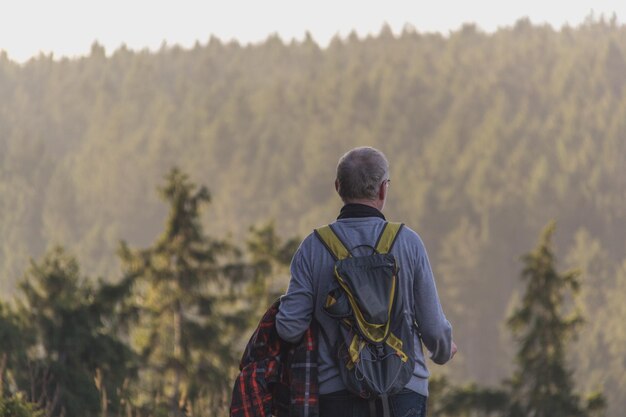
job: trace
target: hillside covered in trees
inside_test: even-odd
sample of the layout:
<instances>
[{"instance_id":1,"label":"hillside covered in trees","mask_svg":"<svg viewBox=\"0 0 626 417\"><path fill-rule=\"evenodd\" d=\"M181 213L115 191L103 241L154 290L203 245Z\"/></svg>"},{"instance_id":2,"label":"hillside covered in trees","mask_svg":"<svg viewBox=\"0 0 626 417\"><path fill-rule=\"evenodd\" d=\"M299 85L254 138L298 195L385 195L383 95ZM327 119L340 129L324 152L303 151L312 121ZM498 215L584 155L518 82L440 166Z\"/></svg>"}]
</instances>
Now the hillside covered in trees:
<instances>
[{"instance_id":1,"label":"hillside covered in trees","mask_svg":"<svg viewBox=\"0 0 626 417\"><path fill-rule=\"evenodd\" d=\"M85 274L112 283L123 282L124 266L116 252L122 239L132 247L148 247L159 235L167 211L154 191L170 168L177 165L209 189L213 200L201 219L206 231L239 244L247 240L249 228L274 219L277 234L286 240L332 220L341 205L332 187L336 160L350 147L368 144L383 150L390 160L392 184L386 214L389 219L405 222L420 233L428 248L442 300L453 326L460 351L455 364L444 371L456 380L495 384L511 372L514 347L503 323L520 298L520 255L532 247L541 228L553 218L558 222L557 259L565 267L580 268L581 295L577 305L586 319L570 352L575 384L584 392L604 387L612 417L625 407L626 365L623 360L626 341L626 187L626 27L610 21L591 19L580 27L556 29L523 21L488 35L470 24L448 35L424 34L410 28L397 36L384 27L377 37L336 39L323 50L309 38L288 44L273 36L261 44L244 46L212 39L189 50L166 45L156 53L131 51L123 47L109 54L95 43L89 57L72 60L41 56L20 66L0 54L0 285L4 300L11 300L32 257L39 260L50 247L60 243L76 255Z\"/></svg>"}]
</instances>

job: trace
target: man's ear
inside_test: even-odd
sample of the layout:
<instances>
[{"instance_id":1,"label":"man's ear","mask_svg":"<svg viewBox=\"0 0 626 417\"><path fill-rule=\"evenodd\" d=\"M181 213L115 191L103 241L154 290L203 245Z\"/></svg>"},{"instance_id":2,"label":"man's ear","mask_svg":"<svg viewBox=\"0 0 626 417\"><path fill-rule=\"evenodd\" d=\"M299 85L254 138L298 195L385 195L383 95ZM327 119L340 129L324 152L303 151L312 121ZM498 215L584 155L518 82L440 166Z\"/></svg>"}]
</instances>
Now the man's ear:
<instances>
[{"instance_id":1,"label":"man's ear","mask_svg":"<svg viewBox=\"0 0 626 417\"><path fill-rule=\"evenodd\" d=\"M340 187L338 179L336 179L335 182L335 189L339 194L339 189Z\"/></svg>"},{"instance_id":2,"label":"man's ear","mask_svg":"<svg viewBox=\"0 0 626 417\"><path fill-rule=\"evenodd\" d=\"M386 183L384 180L379 187L379 192L378 197L380 200L384 200L386 195Z\"/></svg>"}]
</instances>

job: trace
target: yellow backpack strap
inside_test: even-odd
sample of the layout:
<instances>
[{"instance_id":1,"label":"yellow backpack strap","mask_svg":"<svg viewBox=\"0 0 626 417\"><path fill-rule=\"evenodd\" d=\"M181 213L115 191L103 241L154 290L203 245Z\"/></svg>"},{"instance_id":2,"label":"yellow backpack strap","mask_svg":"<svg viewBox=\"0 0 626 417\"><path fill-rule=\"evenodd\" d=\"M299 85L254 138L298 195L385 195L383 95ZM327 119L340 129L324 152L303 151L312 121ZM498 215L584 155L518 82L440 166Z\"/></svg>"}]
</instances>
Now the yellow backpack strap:
<instances>
[{"instance_id":1,"label":"yellow backpack strap","mask_svg":"<svg viewBox=\"0 0 626 417\"><path fill-rule=\"evenodd\" d=\"M328 250L335 259L335 260L339 260L347 258L351 256L350 252L339 238L330 225L327 225L322 227L314 230L315 234L320 240Z\"/></svg>"},{"instance_id":2,"label":"yellow backpack strap","mask_svg":"<svg viewBox=\"0 0 626 417\"><path fill-rule=\"evenodd\" d=\"M377 252L383 254L387 253L391 250L400 231L403 226L402 223L387 222L384 227L380 235L377 243L375 248Z\"/></svg>"}]
</instances>

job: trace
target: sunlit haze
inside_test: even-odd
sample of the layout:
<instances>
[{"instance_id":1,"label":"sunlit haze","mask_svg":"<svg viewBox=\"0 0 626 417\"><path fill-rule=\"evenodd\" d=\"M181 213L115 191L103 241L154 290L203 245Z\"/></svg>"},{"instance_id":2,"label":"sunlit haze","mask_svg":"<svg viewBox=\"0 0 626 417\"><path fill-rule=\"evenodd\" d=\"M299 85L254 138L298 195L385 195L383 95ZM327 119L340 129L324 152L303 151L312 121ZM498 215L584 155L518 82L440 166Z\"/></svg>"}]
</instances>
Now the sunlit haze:
<instances>
[{"instance_id":1,"label":"sunlit haze","mask_svg":"<svg viewBox=\"0 0 626 417\"><path fill-rule=\"evenodd\" d=\"M398 34L406 24L413 25L419 32L447 32L458 29L464 22L473 22L486 31L493 31L499 27L511 25L520 18L527 17L535 24L548 23L557 29L566 24L574 26L585 20L589 15L611 17L614 12L621 23L626 15L626 2L601 0L591 1L507 1L479 0L470 2L462 0L422 1L336 1L322 0L305 2L277 0L257 1L244 0L216 1L182 0L178 1L118 0L101 1L69 0L46 1L42 0L23 0L4 3L0 11L0 50L4 50L12 60L23 62L40 53L53 53L55 57L84 55L88 53L93 42L98 40L109 54L123 44L132 49L158 49L164 42L189 47L197 41L205 44L212 34L225 41L235 39L242 43L259 42L276 32L283 40L302 39L306 31L310 32L315 40L324 47L334 35L347 36L353 29L361 36L378 32L385 22Z\"/></svg>"}]
</instances>

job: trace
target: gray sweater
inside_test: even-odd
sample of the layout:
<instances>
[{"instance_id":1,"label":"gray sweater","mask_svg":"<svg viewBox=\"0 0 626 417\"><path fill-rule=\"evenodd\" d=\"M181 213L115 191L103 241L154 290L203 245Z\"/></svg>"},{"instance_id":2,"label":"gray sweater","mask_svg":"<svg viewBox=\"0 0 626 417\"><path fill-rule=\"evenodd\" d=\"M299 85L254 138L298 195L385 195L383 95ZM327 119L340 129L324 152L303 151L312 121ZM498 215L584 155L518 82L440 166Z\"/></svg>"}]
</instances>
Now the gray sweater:
<instances>
[{"instance_id":1,"label":"gray sweater","mask_svg":"<svg viewBox=\"0 0 626 417\"><path fill-rule=\"evenodd\" d=\"M324 332L319 339L318 373L320 393L325 394L345 389L331 353L338 336L336 322L323 311L323 304L330 284L333 279L333 257L313 233L303 241L293 257L291 265L291 278L286 294L282 296L279 312L276 319L276 325L279 336L288 342L297 342L303 335L314 316L320 325L320 332ZM405 297L405 305L414 309L405 313L414 315L419 327L423 344L430 353L430 357L436 364L443 364L449 360L451 353L451 326L443 312L437 292L432 271L424 245L417 233L405 226L398 236L391 253L395 255L399 265L400 294ZM366 247L354 248L360 245L374 246L384 224L384 219L374 217L341 219L332 224L341 239L356 256ZM422 345L415 334L415 355L416 363L413 377L406 386L410 389L427 397L429 372L426 366Z\"/></svg>"}]
</instances>

